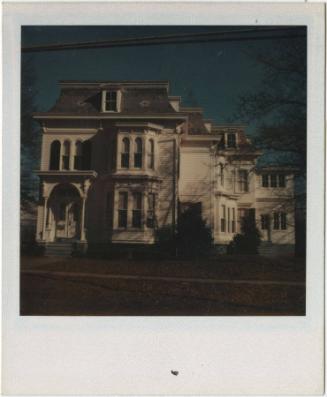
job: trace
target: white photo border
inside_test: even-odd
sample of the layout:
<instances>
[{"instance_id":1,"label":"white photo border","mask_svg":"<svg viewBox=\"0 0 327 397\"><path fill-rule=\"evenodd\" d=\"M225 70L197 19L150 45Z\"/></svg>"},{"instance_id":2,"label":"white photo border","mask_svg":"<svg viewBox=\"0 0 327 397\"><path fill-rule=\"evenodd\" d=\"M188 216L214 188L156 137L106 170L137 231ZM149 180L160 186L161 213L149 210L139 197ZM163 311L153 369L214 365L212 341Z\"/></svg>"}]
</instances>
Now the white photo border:
<instances>
[{"instance_id":1,"label":"white photo border","mask_svg":"<svg viewBox=\"0 0 327 397\"><path fill-rule=\"evenodd\" d=\"M241 395L278 395L293 394L310 395L323 393L324 383L324 173L325 156L324 89L325 47L324 4L304 3L148 3L59 3L40 2L36 3L8 3L3 5L3 278L3 394L58 395ZM307 275L306 316L291 317L57 317L19 316L19 226L20 146L20 36L22 25L167 25L308 25L308 121L307 234ZM171 369L179 370L179 376L172 376Z\"/></svg>"}]
</instances>

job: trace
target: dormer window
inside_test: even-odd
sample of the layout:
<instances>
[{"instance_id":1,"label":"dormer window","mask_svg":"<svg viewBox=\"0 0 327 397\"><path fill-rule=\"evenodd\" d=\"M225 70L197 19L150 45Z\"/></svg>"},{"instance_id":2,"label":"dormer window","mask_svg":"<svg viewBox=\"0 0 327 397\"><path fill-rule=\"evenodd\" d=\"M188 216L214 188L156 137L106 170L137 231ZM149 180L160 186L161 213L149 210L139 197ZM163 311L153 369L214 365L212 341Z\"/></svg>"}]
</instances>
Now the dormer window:
<instances>
[{"instance_id":1,"label":"dormer window","mask_svg":"<svg viewBox=\"0 0 327 397\"><path fill-rule=\"evenodd\" d=\"M120 110L120 100L121 96L119 90L107 90L102 92L102 111L105 112L119 112Z\"/></svg>"},{"instance_id":2,"label":"dormer window","mask_svg":"<svg viewBox=\"0 0 327 397\"><path fill-rule=\"evenodd\" d=\"M227 136L227 148L236 148L236 134L234 133L228 133Z\"/></svg>"}]
</instances>

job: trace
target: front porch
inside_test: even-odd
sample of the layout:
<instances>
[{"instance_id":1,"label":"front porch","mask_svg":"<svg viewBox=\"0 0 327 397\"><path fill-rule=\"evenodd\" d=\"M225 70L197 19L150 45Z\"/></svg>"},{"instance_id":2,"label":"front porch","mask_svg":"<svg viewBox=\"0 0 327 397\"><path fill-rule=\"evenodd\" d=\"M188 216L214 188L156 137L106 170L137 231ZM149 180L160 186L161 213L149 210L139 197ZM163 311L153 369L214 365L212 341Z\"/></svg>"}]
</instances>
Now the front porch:
<instances>
[{"instance_id":1,"label":"front porch","mask_svg":"<svg viewBox=\"0 0 327 397\"><path fill-rule=\"evenodd\" d=\"M44 171L38 173L41 179L41 198L38 210L38 220L36 241L39 245L44 246L46 252L51 245L62 246L62 248L77 245L87 247L85 220L85 211L88 192L92 181L96 176L95 171Z\"/></svg>"}]
</instances>

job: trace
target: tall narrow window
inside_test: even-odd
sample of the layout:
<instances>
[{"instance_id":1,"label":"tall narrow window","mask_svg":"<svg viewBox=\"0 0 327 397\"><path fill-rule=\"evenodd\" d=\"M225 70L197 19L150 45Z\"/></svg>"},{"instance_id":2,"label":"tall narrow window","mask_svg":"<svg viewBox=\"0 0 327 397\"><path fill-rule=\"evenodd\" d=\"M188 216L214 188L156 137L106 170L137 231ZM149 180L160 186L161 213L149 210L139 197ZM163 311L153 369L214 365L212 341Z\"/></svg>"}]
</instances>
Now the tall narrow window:
<instances>
[{"instance_id":1,"label":"tall narrow window","mask_svg":"<svg viewBox=\"0 0 327 397\"><path fill-rule=\"evenodd\" d=\"M271 174L270 177L270 186L273 187L277 187L277 175L275 174Z\"/></svg>"},{"instance_id":2,"label":"tall narrow window","mask_svg":"<svg viewBox=\"0 0 327 397\"><path fill-rule=\"evenodd\" d=\"M148 196L148 203L147 222L147 227L150 228L154 228L155 226L155 194L153 193L149 193Z\"/></svg>"},{"instance_id":3,"label":"tall narrow window","mask_svg":"<svg viewBox=\"0 0 327 397\"><path fill-rule=\"evenodd\" d=\"M278 177L278 181L279 187L284 187L286 186L285 175L283 174L279 174Z\"/></svg>"},{"instance_id":4,"label":"tall narrow window","mask_svg":"<svg viewBox=\"0 0 327 397\"><path fill-rule=\"evenodd\" d=\"M239 191L242 192L248 192L248 172L245 170L240 170L238 171L239 181Z\"/></svg>"},{"instance_id":5,"label":"tall narrow window","mask_svg":"<svg viewBox=\"0 0 327 397\"><path fill-rule=\"evenodd\" d=\"M222 212L221 217L221 232L225 232L226 230L226 207L227 206L223 205L221 207Z\"/></svg>"},{"instance_id":6,"label":"tall narrow window","mask_svg":"<svg viewBox=\"0 0 327 397\"><path fill-rule=\"evenodd\" d=\"M262 177L262 187L269 187L269 175L267 174L263 174Z\"/></svg>"},{"instance_id":7,"label":"tall narrow window","mask_svg":"<svg viewBox=\"0 0 327 397\"><path fill-rule=\"evenodd\" d=\"M126 192L120 192L119 194L118 213L118 227L122 228L126 228L127 226L127 222L128 202L128 193Z\"/></svg>"},{"instance_id":8,"label":"tall narrow window","mask_svg":"<svg viewBox=\"0 0 327 397\"><path fill-rule=\"evenodd\" d=\"M130 147L130 143L129 139L125 137L124 139L123 137L122 143L121 162L121 167L124 168L129 168L129 157Z\"/></svg>"},{"instance_id":9,"label":"tall narrow window","mask_svg":"<svg viewBox=\"0 0 327 397\"><path fill-rule=\"evenodd\" d=\"M236 229L236 225L235 212L235 208L232 208L232 227L231 229L232 233L235 233Z\"/></svg>"},{"instance_id":10,"label":"tall narrow window","mask_svg":"<svg viewBox=\"0 0 327 397\"><path fill-rule=\"evenodd\" d=\"M51 143L50 154L50 160L49 169L52 170L59 170L60 155L60 151L61 145L60 141L56 140Z\"/></svg>"},{"instance_id":11,"label":"tall narrow window","mask_svg":"<svg viewBox=\"0 0 327 397\"><path fill-rule=\"evenodd\" d=\"M91 160L92 144L90 140L87 140L83 142L82 147L82 155L83 169L86 170L91 170Z\"/></svg>"},{"instance_id":12,"label":"tall narrow window","mask_svg":"<svg viewBox=\"0 0 327 397\"><path fill-rule=\"evenodd\" d=\"M227 213L227 230L229 234L230 231L230 209L228 206Z\"/></svg>"},{"instance_id":13,"label":"tall narrow window","mask_svg":"<svg viewBox=\"0 0 327 397\"><path fill-rule=\"evenodd\" d=\"M150 139L149 142L148 160L148 166L150 169L154 169L154 143L153 139Z\"/></svg>"},{"instance_id":14,"label":"tall narrow window","mask_svg":"<svg viewBox=\"0 0 327 397\"><path fill-rule=\"evenodd\" d=\"M143 150L142 143L142 139L140 138L136 138L135 143L134 162L134 167L137 168L142 168L142 154Z\"/></svg>"},{"instance_id":15,"label":"tall narrow window","mask_svg":"<svg viewBox=\"0 0 327 397\"><path fill-rule=\"evenodd\" d=\"M134 192L133 195L133 203L132 222L132 226L136 228L140 228L142 224L142 193L140 192Z\"/></svg>"},{"instance_id":16,"label":"tall narrow window","mask_svg":"<svg viewBox=\"0 0 327 397\"><path fill-rule=\"evenodd\" d=\"M235 148L236 146L236 134L234 133L228 133L227 136L227 147L230 148Z\"/></svg>"},{"instance_id":17,"label":"tall narrow window","mask_svg":"<svg viewBox=\"0 0 327 397\"><path fill-rule=\"evenodd\" d=\"M273 215L274 225L274 229L277 230L280 228L280 217L278 212L275 212Z\"/></svg>"},{"instance_id":18,"label":"tall narrow window","mask_svg":"<svg viewBox=\"0 0 327 397\"><path fill-rule=\"evenodd\" d=\"M105 96L105 111L117 112L117 91L106 91Z\"/></svg>"},{"instance_id":19,"label":"tall narrow window","mask_svg":"<svg viewBox=\"0 0 327 397\"><path fill-rule=\"evenodd\" d=\"M219 165L219 169L220 185L223 186L224 186L224 165L220 163Z\"/></svg>"},{"instance_id":20,"label":"tall narrow window","mask_svg":"<svg viewBox=\"0 0 327 397\"><path fill-rule=\"evenodd\" d=\"M63 145L62 165L62 169L67 170L69 170L70 151L70 143L69 141L65 141Z\"/></svg>"},{"instance_id":21,"label":"tall narrow window","mask_svg":"<svg viewBox=\"0 0 327 397\"><path fill-rule=\"evenodd\" d=\"M262 215L261 216L261 228L262 230L266 230L269 229L269 225L270 221L269 219L269 215L265 214L264 214Z\"/></svg>"},{"instance_id":22,"label":"tall narrow window","mask_svg":"<svg viewBox=\"0 0 327 397\"><path fill-rule=\"evenodd\" d=\"M82 143L81 141L77 141L75 145L75 150L74 165L74 169L78 170L82 170L83 169L82 156Z\"/></svg>"},{"instance_id":23,"label":"tall narrow window","mask_svg":"<svg viewBox=\"0 0 327 397\"><path fill-rule=\"evenodd\" d=\"M287 217L286 213L282 212L281 214L280 212L280 225L282 230L286 230L287 228Z\"/></svg>"}]
</instances>

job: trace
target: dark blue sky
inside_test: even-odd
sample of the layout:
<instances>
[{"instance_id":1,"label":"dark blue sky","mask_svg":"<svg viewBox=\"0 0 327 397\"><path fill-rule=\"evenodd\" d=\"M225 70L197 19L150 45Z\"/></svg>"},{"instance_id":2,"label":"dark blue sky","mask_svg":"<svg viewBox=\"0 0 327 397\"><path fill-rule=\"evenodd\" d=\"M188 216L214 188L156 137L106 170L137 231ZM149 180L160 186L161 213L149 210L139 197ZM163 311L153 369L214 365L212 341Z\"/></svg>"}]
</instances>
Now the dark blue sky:
<instances>
[{"instance_id":1,"label":"dark blue sky","mask_svg":"<svg viewBox=\"0 0 327 397\"><path fill-rule=\"evenodd\" d=\"M204 108L206 118L210 118L219 123L226 123L236 110L237 100L240 94L253 90L260 84L262 69L246 53L250 48L251 50L274 45L274 40L263 41L219 42L161 45L138 47L131 47L35 53L27 56L32 57L37 79L37 92L36 103L39 111L44 111L50 108L59 94L58 80L67 80L170 80L170 95L181 95L185 105L197 105ZM37 26L22 28L22 46L46 44L103 40L115 38L124 38L181 33L216 31L225 27L191 26L164 26L150 27L116 26L50 27ZM255 126L249 125L248 132L252 132Z\"/></svg>"}]
</instances>

